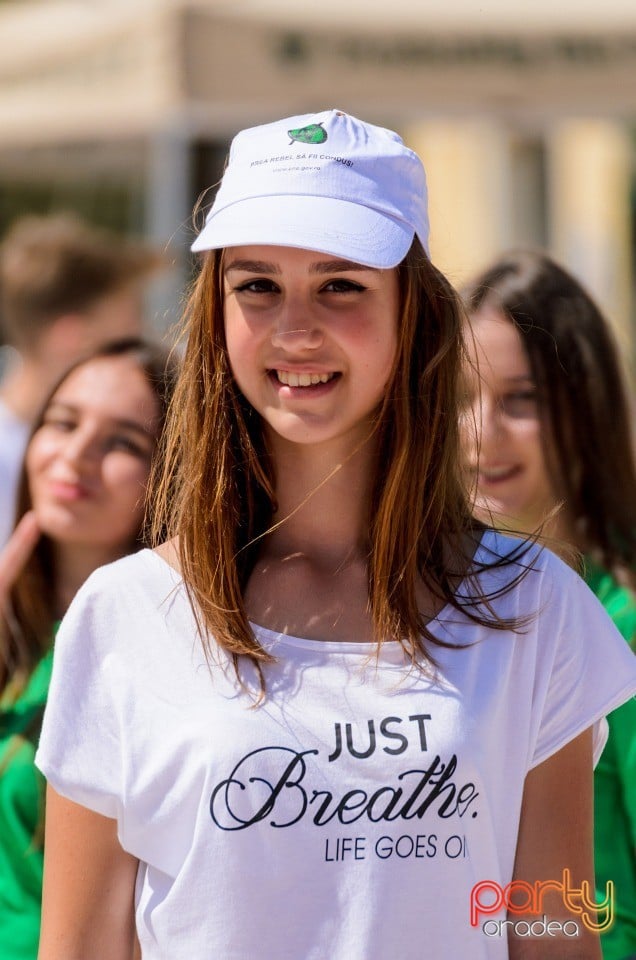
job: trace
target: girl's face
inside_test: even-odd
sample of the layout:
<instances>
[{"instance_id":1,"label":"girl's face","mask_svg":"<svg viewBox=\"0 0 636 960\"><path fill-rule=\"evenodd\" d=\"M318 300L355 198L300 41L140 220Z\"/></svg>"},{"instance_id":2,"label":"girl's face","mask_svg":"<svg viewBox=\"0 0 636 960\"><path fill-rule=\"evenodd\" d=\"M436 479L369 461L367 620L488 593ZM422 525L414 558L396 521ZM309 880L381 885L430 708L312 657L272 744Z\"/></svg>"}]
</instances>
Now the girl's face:
<instances>
[{"instance_id":1,"label":"girl's face","mask_svg":"<svg viewBox=\"0 0 636 960\"><path fill-rule=\"evenodd\" d=\"M384 395L396 355L399 300L397 270L377 270L312 251L274 246L246 246L226 249L224 259L224 287L226 340L231 368L241 392L262 417L274 442L277 437L295 444L318 444L344 437L350 448L368 436L375 412Z\"/></svg>"},{"instance_id":2,"label":"girl's face","mask_svg":"<svg viewBox=\"0 0 636 960\"><path fill-rule=\"evenodd\" d=\"M159 422L159 404L144 374L133 358L122 356L95 359L84 364L70 374L54 395L46 410L42 426L35 433L27 449L26 464L31 500L42 530L56 542L102 548L113 557L128 550L141 525L146 485Z\"/></svg>"},{"instance_id":3,"label":"girl's face","mask_svg":"<svg viewBox=\"0 0 636 960\"><path fill-rule=\"evenodd\" d=\"M476 514L488 522L492 512L500 524L528 533L536 529L557 501L546 463L537 393L528 358L520 334L513 323L496 310L484 307L472 316L467 338L467 346L473 366L467 373L467 405L462 420L463 437L476 493Z\"/></svg>"}]
</instances>

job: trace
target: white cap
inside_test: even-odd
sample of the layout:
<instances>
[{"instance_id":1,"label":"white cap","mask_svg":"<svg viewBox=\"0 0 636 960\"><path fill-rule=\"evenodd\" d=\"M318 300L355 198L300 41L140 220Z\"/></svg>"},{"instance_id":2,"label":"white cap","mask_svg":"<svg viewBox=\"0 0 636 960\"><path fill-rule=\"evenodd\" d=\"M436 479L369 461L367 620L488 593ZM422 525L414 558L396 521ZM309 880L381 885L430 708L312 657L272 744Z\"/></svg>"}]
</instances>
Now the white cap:
<instances>
[{"instance_id":1,"label":"white cap","mask_svg":"<svg viewBox=\"0 0 636 960\"><path fill-rule=\"evenodd\" d=\"M379 268L392 268L402 262L416 234L427 251L429 231L425 172L420 158L392 131L359 120L340 111L333 110L311 115L300 115L241 131L232 141L227 168L204 227L192 246L193 252L242 245L279 245L308 249Z\"/></svg>"}]
</instances>

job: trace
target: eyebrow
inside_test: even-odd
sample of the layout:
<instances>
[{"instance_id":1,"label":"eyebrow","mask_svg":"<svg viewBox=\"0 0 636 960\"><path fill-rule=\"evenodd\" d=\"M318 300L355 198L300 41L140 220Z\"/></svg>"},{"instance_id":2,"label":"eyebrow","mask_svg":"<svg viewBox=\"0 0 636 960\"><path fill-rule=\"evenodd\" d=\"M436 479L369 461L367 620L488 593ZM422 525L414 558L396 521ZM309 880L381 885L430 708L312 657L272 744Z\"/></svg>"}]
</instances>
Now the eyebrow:
<instances>
[{"instance_id":1,"label":"eyebrow","mask_svg":"<svg viewBox=\"0 0 636 960\"><path fill-rule=\"evenodd\" d=\"M325 261L317 261L309 265L309 272L317 275L346 272L370 272L381 273L380 269L364 265L351 261L338 258L333 260ZM242 259L236 259L227 264L225 269L227 273L232 270L273 275L280 275L282 271L278 265L272 262Z\"/></svg>"},{"instance_id":2,"label":"eyebrow","mask_svg":"<svg viewBox=\"0 0 636 960\"><path fill-rule=\"evenodd\" d=\"M155 437L155 433L147 429L139 422L125 418L109 418L116 427L133 431L154 441ZM52 410L60 408L76 415L81 413L81 409L71 404L60 401L53 401L47 408L44 414L44 418Z\"/></svg>"}]
</instances>

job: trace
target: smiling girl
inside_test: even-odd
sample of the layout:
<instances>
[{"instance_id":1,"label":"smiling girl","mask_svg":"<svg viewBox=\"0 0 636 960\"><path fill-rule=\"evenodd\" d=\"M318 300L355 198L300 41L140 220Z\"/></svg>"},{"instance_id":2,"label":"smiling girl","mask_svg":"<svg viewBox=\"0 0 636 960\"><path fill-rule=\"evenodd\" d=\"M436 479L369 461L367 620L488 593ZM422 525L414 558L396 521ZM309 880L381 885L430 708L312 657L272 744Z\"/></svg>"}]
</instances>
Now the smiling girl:
<instances>
[{"instance_id":1,"label":"smiling girl","mask_svg":"<svg viewBox=\"0 0 636 960\"><path fill-rule=\"evenodd\" d=\"M574 277L543 253L514 250L489 267L467 290L473 370L469 380L473 420L478 424L477 435L467 434L467 452L475 486L477 514L529 534L542 526L547 534L574 546L585 558L585 577L627 641L636 644L636 462L633 451L631 412L618 352L609 325L593 300ZM602 891L610 879L615 885L615 922L602 939L604 960L620 960L636 954L636 701L632 699L609 717L610 737L595 774L595 847L597 886Z\"/></svg>"},{"instance_id":2,"label":"smiling girl","mask_svg":"<svg viewBox=\"0 0 636 960\"><path fill-rule=\"evenodd\" d=\"M18 508L19 523L0 560L0 950L3 960L33 960L37 954L42 880L42 836L45 783L33 763L52 666L52 640L57 625L83 581L99 566L129 553L145 540L141 531L150 464L164 417L170 380L163 353L140 340L128 339L107 346L73 366L52 391L33 430L25 455Z\"/></svg>"},{"instance_id":3,"label":"smiling girl","mask_svg":"<svg viewBox=\"0 0 636 960\"><path fill-rule=\"evenodd\" d=\"M49 781L42 960L129 960L137 934L144 959L370 960L509 957L506 935L492 938L470 920L471 890L480 881L559 879L567 865L576 884L591 876L591 761L602 743L602 715L636 690L636 665L584 583L546 551L498 535L471 518L460 469L456 386L462 358L462 314L457 296L429 259L425 177L421 162L396 134L334 110L248 129L235 138L222 184L194 249L204 253L187 311L187 349L167 433L165 468L158 485L156 523L169 526L169 541L101 570L82 589L59 634L52 691L37 760ZM569 942L541 943L523 956L598 958L598 937L582 927L575 955ZM69 708L68 691L86 691L80 713ZM527 942L512 939L510 957L520 958Z\"/></svg>"}]
</instances>

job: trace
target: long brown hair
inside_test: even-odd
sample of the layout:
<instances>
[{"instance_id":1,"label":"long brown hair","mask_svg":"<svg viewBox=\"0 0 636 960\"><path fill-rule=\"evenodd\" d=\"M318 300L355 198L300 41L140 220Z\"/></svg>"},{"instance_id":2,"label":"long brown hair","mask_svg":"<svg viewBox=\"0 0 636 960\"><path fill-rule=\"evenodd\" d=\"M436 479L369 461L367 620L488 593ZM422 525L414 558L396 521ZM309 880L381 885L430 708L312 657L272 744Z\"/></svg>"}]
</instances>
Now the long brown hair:
<instances>
[{"instance_id":1,"label":"long brown hair","mask_svg":"<svg viewBox=\"0 0 636 960\"><path fill-rule=\"evenodd\" d=\"M471 518L460 470L458 426L458 379L463 356L463 309L455 291L427 257L417 239L398 269L401 294L398 349L394 369L377 421L378 446L369 513L369 600L377 642L399 640L413 662L430 663L423 640L447 646L432 635L417 605L416 590L420 576L434 596L458 609L473 608L482 597L476 584L473 596L456 597L458 578L467 572L474 550L474 534L484 528ZM232 656L238 676L240 656L249 657L262 677L262 664L272 660L253 635L242 599L258 553L260 539L269 531L277 509L274 468L265 443L261 419L238 390L230 369L224 333L222 272L223 250L206 253L186 307L184 328L187 346L164 437L165 447L155 479L154 520L157 529L177 538L181 571L207 656L211 653L209 637ZM474 609L469 613L477 622L509 626Z\"/></svg>"},{"instance_id":2,"label":"long brown hair","mask_svg":"<svg viewBox=\"0 0 636 960\"><path fill-rule=\"evenodd\" d=\"M10 681L17 691L24 685L35 666L51 644L53 627L56 615L55 591L56 575L52 540L44 534L10 590L8 610L0 620L0 694ZM159 406L159 433L163 426L173 385L176 378L176 364L162 348L140 338L126 338L103 345L74 363L51 390L31 430L31 439L42 425L46 411L52 399L69 376L85 364L102 358L132 357L137 363L153 391ZM25 456L19 485L16 522L32 507L27 473ZM145 524L132 535L130 545L131 550L149 543Z\"/></svg>"},{"instance_id":3,"label":"long brown hair","mask_svg":"<svg viewBox=\"0 0 636 960\"><path fill-rule=\"evenodd\" d=\"M609 325L593 299L573 276L543 253L523 250L507 253L483 272L468 288L465 296L469 311L474 314L484 307L496 310L513 323L522 338L536 386L543 431L544 452L556 494L564 502L566 514L573 527L577 548L592 554L600 564L636 589L636 466L630 407L617 347Z\"/></svg>"}]
</instances>

